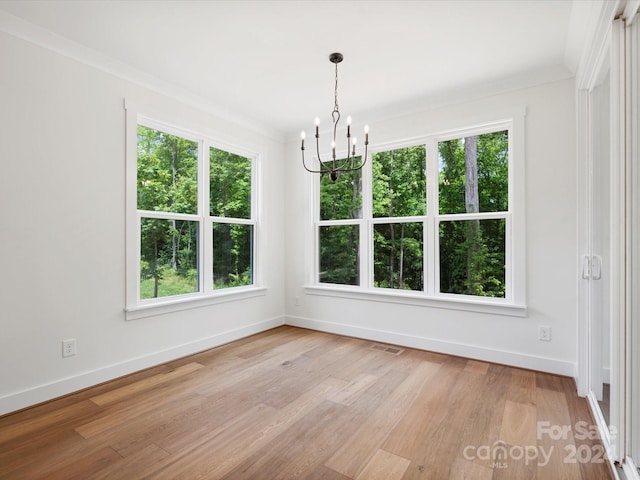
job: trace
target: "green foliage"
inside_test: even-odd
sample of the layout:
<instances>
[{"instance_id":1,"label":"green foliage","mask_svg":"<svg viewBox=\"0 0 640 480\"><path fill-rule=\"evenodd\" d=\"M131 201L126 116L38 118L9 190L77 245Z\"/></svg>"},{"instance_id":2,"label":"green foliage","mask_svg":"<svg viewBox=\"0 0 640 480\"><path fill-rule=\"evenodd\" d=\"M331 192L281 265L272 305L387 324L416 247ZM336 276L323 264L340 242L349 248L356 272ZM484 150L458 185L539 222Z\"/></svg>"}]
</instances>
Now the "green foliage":
<instances>
[{"instance_id":1,"label":"green foliage","mask_svg":"<svg viewBox=\"0 0 640 480\"><path fill-rule=\"evenodd\" d=\"M420 145L374 154L372 159L373 181L372 189L373 199L373 217L392 217L423 216L426 212L426 154L424 145ZM414 290L423 290L424 281L423 274L423 222L405 223L378 224L374 226L374 286L378 287Z\"/></svg>"},{"instance_id":2,"label":"green foliage","mask_svg":"<svg viewBox=\"0 0 640 480\"><path fill-rule=\"evenodd\" d=\"M140 269L141 279L141 299L159 297L167 295L165 287L167 282L177 283L166 279L181 277L184 281L182 293L197 291L198 287L197 276L198 223L193 221L141 218L141 262ZM152 280L154 287L150 293L142 288L144 280Z\"/></svg>"},{"instance_id":3,"label":"green foliage","mask_svg":"<svg viewBox=\"0 0 640 480\"><path fill-rule=\"evenodd\" d=\"M411 222L409 223L401 223L379 224L374 225L374 287L392 288L423 291L424 280L423 275L423 222Z\"/></svg>"},{"instance_id":4,"label":"green foliage","mask_svg":"<svg viewBox=\"0 0 640 480\"><path fill-rule=\"evenodd\" d=\"M197 270L190 270L185 276L181 275L173 269L169 267L164 267L160 273L160 282L158 288L158 294L154 296L154 278L148 278L140 282L140 298L145 299L159 297L164 297L192 293L197 290Z\"/></svg>"},{"instance_id":5,"label":"green foliage","mask_svg":"<svg viewBox=\"0 0 640 480\"><path fill-rule=\"evenodd\" d=\"M508 210L508 131L501 131L478 136L477 162L478 168L478 178L479 212L499 212ZM465 196L465 172L464 139L460 138L438 143L439 161L439 213L444 214L466 213Z\"/></svg>"},{"instance_id":6,"label":"green foliage","mask_svg":"<svg viewBox=\"0 0 640 480\"><path fill-rule=\"evenodd\" d=\"M359 261L358 257L359 247L359 227L356 225L332 225L330 226L321 226L319 233L320 256L319 263L319 281L323 283L329 283L351 285L359 285Z\"/></svg>"},{"instance_id":7,"label":"green foliage","mask_svg":"<svg viewBox=\"0 0 640 480\"><path fill-rule=\"evenodd\" d=\"M506 225L504 219L486 220L446 221L440 222L440 290L445 293L452 293L491 297L504 297L506 292L505 277L505 235Z\"/></svg>"},{"instance_id":8,"label":"green foliage","mask_svg":"<svg viewBox=\"0 0 640 480\"><path fill-rule=\"evenodd\" d=\"M320 180L320 220L355 219L362 218L362 170L356 170L349 172L342 172L335 181L332 181L329 174L322 174ZM361 157L355 157L354 162L359 163Z\"/></svg>"},{"instance_id":9,"label":"green foliage","mask_svg":"<svg viewBox=\"0 0 640 480\"><path fill-rule=\"evenodd\" d=\"M442 292L494 297L505 297L505 220L489 220L446 221L440 222L440 288ZM500 212L508 210L508 131L501 131L478 136L477 153L478 212ZM441 142L438 147L439 157L439 209L441 214L451 214L466 213L468 207L465 203L465 138Z\"/></svg>"},{"instance_id":10,"label":"green foliage","mask_svg":"<svg viewBox=\"0 0 640 480\"><path fill-rule=\"evenodd\" d=\"M252 274L253 268L252 246L253 238L253 226L249 225L220 223L213 223L213 288L226 288L252 284L253 278Z\"/></svg>"},{"instance_id":11,"label":"green foliage","mask_svg":"<svg viewBox=\"0 0 640 480\"><path fill-rule=\"evenodd\" d=\"M212 147L209 154L210 162L210 215L214 216L247 219L251 218L251 159L217 149Z\"/></svg>"},{"instance_id":12,"label":"green foliage","mask_svg":"<svg viewBox=\"0 0 640 480\"><path fill-rule=\"evenodd\" d=\"M193 221L145 217L144 211L156 211L172 213L198 214L198 143L157 130L139 125L137 149L137 207L142 213L141 226L141 248L140 281L141 299L176 295L198 291L199 221ZM210 213L214 216L251 219L251 159L212 148L209 153L210 169ZM212 275L214 279L214 288L220 288L251 284L253 280L252 252L253 248L253 227L249 225L227 224L215 224Z\"/></svg>"},{"instance_id":13,"label":"green foliage","mask_svg":"<svg viewBox=\"0 0 640 480\"><path fill-rule=\"evenodd\" d=\"M319 282L324 283L329 283L351 285L359 285L359 230L357 225L339 225L337 226L321 226L319 233L319 246L320 250L319 267ZM320 179L320 220L340 220L362 218L362 173L360 169L350 172L341 172L336 180L332 181L329 174L323 174ZM354 161L359 162L359 156Z\"/></svg>"},{"instance_id":14,"label":"green foliage","mask_svg":"<svg viewBox=\"0 0 640 480\"><path fill-rule=\"evenodd\" d=\"M153 129L139 125L138 130L137 157L137 183L138 209L143 210L197 214L197 174L198 144L194 142Z\"/></svg>"},{"instance_id":15,"label":"green foliage","mask_svg":"<svg viewBox=\"0 0 640 480\"><path fill-rule=\"evenodd\" d=\"M505 297L505 247L506 223L504 219L458 220L448 218L439 222L440 288L442 292L494 297ZM438 190L439 213L443 215L482 212L508 212L508 131L478 135L475 158L470 154L469 178L477 184L477 193L471 205L466 205L466 180L465 139L461 138L442 142L438 146L439 177ZM426 215L426 153L423 145L375 153L372 158L372 211L374 218L420 217ZM423 221L394 221L373 226L373 274L375 287L415 290L424 290L424 254ZM324 225L319 228L320 260L320 282L355 285L358 281L359 261L359 230L357 225ZM333 183L327 176L320 179L320 220L345 220L362 218L362 179L359 172L343 174Z\"/></svg>"},{"instance_id":16,"label":"green foliage","mask_svg":"<svg viewBox=\"0 0 640 480\"><path fill-rule=\"evenodd\" d=\"M373 217L387 217L420 216L425 215L426 209L426 177L425 173L426 163L425 149L423 145L419 145L401 149L374 154L372 159L373 179Z\"/></svg>"}]
</instances>

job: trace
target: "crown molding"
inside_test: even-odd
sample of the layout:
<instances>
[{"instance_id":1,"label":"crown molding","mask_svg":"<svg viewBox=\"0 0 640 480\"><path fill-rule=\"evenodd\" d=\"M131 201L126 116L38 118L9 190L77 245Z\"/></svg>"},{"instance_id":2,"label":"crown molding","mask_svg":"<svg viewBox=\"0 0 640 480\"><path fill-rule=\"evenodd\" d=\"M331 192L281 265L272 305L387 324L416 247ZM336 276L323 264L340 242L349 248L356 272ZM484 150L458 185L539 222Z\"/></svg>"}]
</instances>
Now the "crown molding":
<instances>
[{"instance_id":1,"label":"crown molding","mask_svg":"<svg viewBox=\"0 0 640 480\"><path fill-rule=\"evenodd\" d=\"M176 100L216 117L220 118L276 141L282 142L284 138L283 133L260 123L248 119L236 113L212 104L209 100L188 90L149 74L53 32L22 19L5 11L0 8L0 30L12 36L33 44L142 87L154 92Z\"/></svg>"}]
</instances>

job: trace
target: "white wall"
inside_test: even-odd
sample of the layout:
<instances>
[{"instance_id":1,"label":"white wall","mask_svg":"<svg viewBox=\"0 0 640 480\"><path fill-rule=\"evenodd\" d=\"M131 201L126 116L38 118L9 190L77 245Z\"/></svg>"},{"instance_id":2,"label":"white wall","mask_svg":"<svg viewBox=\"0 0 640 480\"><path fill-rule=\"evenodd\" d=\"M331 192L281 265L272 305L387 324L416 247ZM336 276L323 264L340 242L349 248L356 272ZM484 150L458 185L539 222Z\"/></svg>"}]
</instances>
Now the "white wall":
<instances>
[{"instance_id":1,"label":"white wall","mask_svg":"<svg viewBox=\"0 0 640 480\"><path fill-rule=\"evenodd\" d=\"M0 415L108 379L281 324L284 320L283 221L282 141L206 113L69 58L0 32L0 204L2 224L0 236ZM214 131L220 140L260 152L265 163L262 196L263 227L262 235L265 295L240 302L236 301L132 321L125 321L125 123L124 98L141 103L158 105L176 115L170 122L184 121ZM76 357L61 358L61 339L77 338L78 352Z\"/></svg>"},{"instance_id":2,"label":"white wall","mask_svg":"<svg viewBox=\"0 0 640 480\"><path fill-rule=\"evenodd\" d=\"M378 144L471 125L476 121L502 118L502 112L526 107L526 276L528 313L526 317L487 314L439 308L314 295L307 294L309 252L313 239L307 175L300 165L299 140L289 142L286 147L289 178L286 198L287 230L286 298L287 320L291 324L440 351L569 375L575 375L577 322L576 291L576 173L574 83L569 79L456 105L376 122L371 125L371 139ZM552 326L552 342L538 341L538 325Z\"/></svg>"}]
</instances>

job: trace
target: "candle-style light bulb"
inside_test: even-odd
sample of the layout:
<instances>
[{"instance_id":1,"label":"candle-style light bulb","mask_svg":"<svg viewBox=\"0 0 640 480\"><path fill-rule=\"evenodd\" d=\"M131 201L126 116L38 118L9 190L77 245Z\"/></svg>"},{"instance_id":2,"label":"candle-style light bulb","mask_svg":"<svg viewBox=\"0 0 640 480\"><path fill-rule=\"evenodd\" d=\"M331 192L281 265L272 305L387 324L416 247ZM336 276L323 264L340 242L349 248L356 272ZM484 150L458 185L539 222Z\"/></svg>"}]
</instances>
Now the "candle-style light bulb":
<instances>
[{"instance_id":1,"label":"candle-style light bulb","mask_svg":"<svg viewBox=\"0 0 640 480\"><path fill-rule=\"evenodd\" d=\"M367 125L366 124L364 128L365 138L365 145L369 144L368 143L369 126Z\"/></svg>"},{"instance_id":2,"label":"candle-style light bulb","mask_svg":"<svg viewBox=\"0 0 640 480\"><path fill-rule=\"evenodd\" d=\"M304 149L304 141L306 137L306 134L304 130L301 133L301 148Z\"/></svg>"},{"instance_id":3,"label":"candle-style light bulb","mask_svg":"<svg viewBox=\"0 0 640 480\"><path fill-rule=\"evenodd\" d=\"M319 136L319 125L320 121L319 117L316 117L315 120L315 133L317 139Z\"/></svg>"},{"instance_id":4,"label":"candle-style light bulb","mask_svg":"<svg viewBox=\"0 0 640 480\"><path fill-rule=\"evenodd\" d=\"M352 119L350 115L347 118L347 138L350 138L350 129L352 121Z\"/></svg>"}]
</instances>

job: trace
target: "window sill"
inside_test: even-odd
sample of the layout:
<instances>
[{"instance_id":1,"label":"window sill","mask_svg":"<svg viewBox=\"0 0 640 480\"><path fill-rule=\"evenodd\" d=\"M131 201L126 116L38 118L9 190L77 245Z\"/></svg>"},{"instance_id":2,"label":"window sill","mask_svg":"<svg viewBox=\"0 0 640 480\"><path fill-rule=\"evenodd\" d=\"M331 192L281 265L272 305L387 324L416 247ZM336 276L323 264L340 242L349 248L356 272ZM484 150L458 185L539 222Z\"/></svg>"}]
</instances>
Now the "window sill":
<instances>
[{"instance_id":1,"label":"window sill","mask_svg":"<svg viewBox=\"0 0 640 480\"><path fill-rule=\"evenodd\" d=\"M437 297L427 295L423 292L402 291L387 289L363 289L359 287L355 287L336 285L307 285L305 289L306 294L391 303L458 310L483 313L523 317L527 317L527 306L518 304L510 303L503 299L488 299L449 294L443 294Z\"/></svg>"},{"instance_id":2,"label":"window sill","mask_svg":"<svg viewBox=\"0 0 640 480\"><path fill-rule=\"evenodd\" d=\"M217 291L211 295L204 296L201 294L185 295L178 298L170 298L151 303L143 304L125 308L125 318L127 321L175 312L233 301L238 301L265 295L268 288L251 286L252 287L238 287L226 290Z\"/></svg>"}]
</instances>

